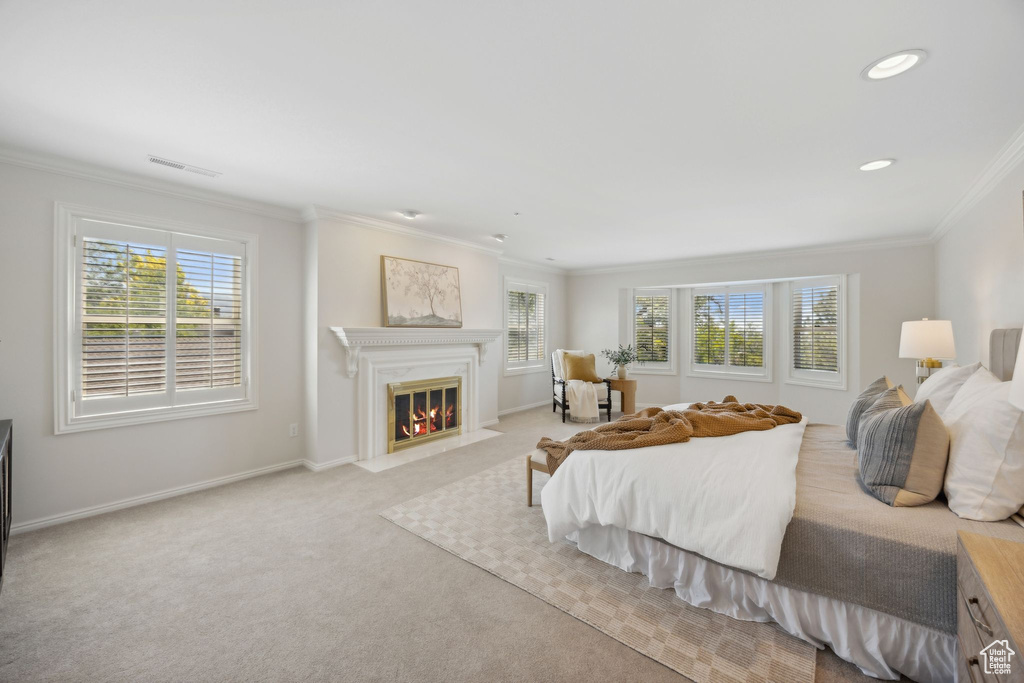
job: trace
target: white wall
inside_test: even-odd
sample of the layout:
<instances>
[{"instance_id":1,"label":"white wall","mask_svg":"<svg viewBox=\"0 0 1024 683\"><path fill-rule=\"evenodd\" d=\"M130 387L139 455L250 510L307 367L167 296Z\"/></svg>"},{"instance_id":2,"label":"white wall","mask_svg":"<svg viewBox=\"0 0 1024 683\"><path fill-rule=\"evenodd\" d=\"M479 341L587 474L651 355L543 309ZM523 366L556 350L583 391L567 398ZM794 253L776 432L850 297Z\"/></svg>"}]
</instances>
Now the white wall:
<instances>
[{"instance_id":1,"label":"white wall","mask_svg":"<svg viewBox=\"0 0 1024 683\"><path fill-rule=\"evenodd\" d=\"M317 262L317 330L306 330L317 337L317 405L316 448L308 454L309 460L322 465L357 455L356 410L357 380L346 377L344 349L329 328L333 326L378 327L382 325L380 256L388 255L451 265L459 268L464 328L498 329L502 327L501 294L497 255L433 240L377 229L342 219L320 218L316 220ZM500 343L494 343L481 366L479 418L482 425L497 421L497 389L501 363Z\"/></svg>"},{"instance_id":2,"label":"white wall","mask_svg":"<svg viewBox=\"0 0 1024 683\"><path fill-rule=\"evenodd\" d=\"M567 278L564 273L541 268L536 268L508 262L500 262L499 278L503 298L504 278L509 277L521 281L547 284L548 290L546 303L547 329L546 347L549 353L557 348L567 348L567 311L566 306ZM505 376L503 368L499 383L498 404L499 414L513 412L518 409L544 402L551 402L551 377L547 360L540 371ZM505 305L502 300L498 306Z\"/></svg>"},{"instance_id":3,"label":"white wall","mask_svg":"<svg viewBox=\"0 0 1024 683\"><path fill-rule=\"evenodd\" d=\"M843 424L852 399L869 383L884 374L909 387L914 386L914 361L897 358L901 322L934 315L932 246L924 244L873 248L852 247L830 250L812 250L761 254L652 265L636 269L576 275L569 277L569 346L595 352L630 341L624 337L623 308L629 304L622 291L630 288L761 280L807 276L847 274L847 387L845 391L785 384L786 355L782 297L775 295L772 332L773 379L771 383L726 379L693 378L685 375L689 344L677 327L674 347L679 356L675 375L633 374L638 381L638 403L663 404L688 400L720 400L730 393L742 400L770 403L782 403L807 414L812 421ZM686 296L679 296L679 306L685 306Z\"/></svg>"},{"instance_id":4,"label":"white wall","mask_svg":"<svg viewBox=\"0 0 1024 683\"><path fill-rule=\"evenodd\" d=\"M1024 322L1024 212L1022 208L1022 192L1024 188L1024 162L1007 175L996 187L955 223L935 247L937 306L937 317L952 320L959 362L964 364L981 360L988 363L988 334L994 328L1021 327Z\"/></svg>"},{"instance_id":5,"label":"white wall","mask_svg":"<svg viewBox=\"0 0 1024 683\"><path fill-rule=\"evenodd\" d=\"M14 488L14 524L19 525L299 460L303 452L303 438L288 438L288 424L302 422L302 347L297 333L302 321L302 232L296 223L142 190L0 163L0 415L15 421ZM60 435L53 435L53 319L54 201L60 201L257 234L259 238L259 410Z\"/></svg>"},{"instance_id":6,"label":"white wall","mask_svg":"<svg viewBox=\"0 0 1024 683\"><path fill-rule=\"evenodd\" d=\"M849 403L862 387L884 373L912 387L913 361L896 358L901 321L938 316L953 319L961 362L984 358L989 329L1024 323L1024 217L1021 212L1024 166L1018 167L933 246L929 244L809 250L659 264L610 272L569 274L502 261L494 254L326 217L302 225L267 214L51 172L0 163L0 417L13 417L16 425L16 524L21 525L307 459L320 465L356 454L355 383L344 375L344 351L327 328L334 325L377 326L381 324L379 256L385 254L445 263L460 267L465 327L502 328L503 282L506 276L548 283L548 346L582 348L595 352L623 341L624 291L630 288L848 273L848 390L840 391L784 384L783 301L775 296L773 336L774 380L771 384L686 377L686 341L676 334L677 375L639 375L639 402L651 404L737 395L746 400L787 403L819 421L843 422ZM56 200L259 234L260 410L54 436L52 382L53 204ZM491 422L499 413L549 400L549 372L505 377L499 341L482 367L481 422ZM305 423L301 438L288 438L286 427L293 422Z\"/></svg>"}]
</instances>

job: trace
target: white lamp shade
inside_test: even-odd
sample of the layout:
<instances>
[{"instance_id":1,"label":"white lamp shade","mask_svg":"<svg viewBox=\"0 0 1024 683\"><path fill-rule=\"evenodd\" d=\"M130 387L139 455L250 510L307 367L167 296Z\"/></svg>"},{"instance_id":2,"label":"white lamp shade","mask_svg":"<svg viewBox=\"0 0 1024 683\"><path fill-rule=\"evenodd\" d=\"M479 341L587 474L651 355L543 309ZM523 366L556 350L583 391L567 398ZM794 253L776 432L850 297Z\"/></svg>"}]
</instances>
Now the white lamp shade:
<instances>
[{"instance_id":1,"label":"white lamp shade","mask_svg":"<svg viewBox=\"0 0 1024 683\"><path fill-rule=\"evenodd\" d=\"M1024 343L1020 343L1018 354L1016 359L1014 372L1010 391L1009 402L1019 409L1024 410Z\"/></svg>"},{"instance_id":2,"label":"white lamp shade","mask_svg":"<svg viewBox=\"0 0 1024 683\"><path fill-rule=\"evenodd\" d=\"M899 358L928 359L952 359L956 357L955 346L951 321L945 320L925 320L902 322Z\"/></svg>"}]
</instances>

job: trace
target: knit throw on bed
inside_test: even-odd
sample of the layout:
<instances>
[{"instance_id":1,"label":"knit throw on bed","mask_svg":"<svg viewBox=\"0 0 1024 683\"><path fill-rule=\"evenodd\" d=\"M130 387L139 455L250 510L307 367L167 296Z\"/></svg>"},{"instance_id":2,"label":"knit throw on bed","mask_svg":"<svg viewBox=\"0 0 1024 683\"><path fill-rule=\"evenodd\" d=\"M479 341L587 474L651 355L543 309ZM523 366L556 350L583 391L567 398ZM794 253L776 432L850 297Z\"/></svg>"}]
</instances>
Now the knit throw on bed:
<instances>
[{"instance_id":1,"label":"knit throw on bed","mask_svg":"<svg viewBox=\"0 0 1024 683\"><path fill-rule=\"evenodd\" d=\"M798 423L802 418L802 414L780 405L767 405L738 402L734 396L727 396L723 402L694 403L685 410L666 410L656 407L647 408L631 415L624 415L614 422L581 432L564 441L556 441L544 436L536 447L547 451L547 466L551 475L574 450L623 450L688 441L692 437L711 437L726 436L748 431L765 431L780 425Z\"/></svg>"}]
</instances>

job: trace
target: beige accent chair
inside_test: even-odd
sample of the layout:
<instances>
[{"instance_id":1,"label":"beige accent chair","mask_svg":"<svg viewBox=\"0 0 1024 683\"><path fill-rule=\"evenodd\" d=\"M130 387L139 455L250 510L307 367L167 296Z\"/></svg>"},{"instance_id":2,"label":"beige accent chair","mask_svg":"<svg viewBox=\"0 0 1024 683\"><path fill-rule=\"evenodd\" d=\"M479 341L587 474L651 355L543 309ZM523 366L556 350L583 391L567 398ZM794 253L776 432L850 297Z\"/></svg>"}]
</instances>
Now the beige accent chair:
<instances>
[{"instance_id":1,"label":"beige accent chair","mask_svg":"<svg viewBox=\"0 0 1024 683\"><path fill-rule=\"evenodd\" d=\"M565 394L566 381L562 378L562 365L559 357L559 350L554 350L551 355L551 362L553 413L560 407L562 412L562 422L566 423L566 414L570 409ZM598 399L598 408L606 412L607 421L611 421L612 400L610 379L602 380L606 388L605 399ZM568 353L583 353L575 351L564 351Z\"/></svg>"}]
</instances>

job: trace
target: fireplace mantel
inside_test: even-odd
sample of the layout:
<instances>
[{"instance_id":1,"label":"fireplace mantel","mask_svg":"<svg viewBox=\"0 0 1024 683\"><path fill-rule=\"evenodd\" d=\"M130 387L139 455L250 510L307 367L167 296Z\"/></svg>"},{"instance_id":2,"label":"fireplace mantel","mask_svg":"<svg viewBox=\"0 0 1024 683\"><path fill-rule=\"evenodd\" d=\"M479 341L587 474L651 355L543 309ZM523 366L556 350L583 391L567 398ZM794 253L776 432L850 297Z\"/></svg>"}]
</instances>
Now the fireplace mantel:
<instances>
[{"instance_id":1,"label":"fireplace mantel","mask_svg":"<svg viewBox=\"0 0 1024 683\"><path fill-rule=\"evenodd\" d=\"M364 347L427 346L448 345L474 345L478 348L480 362L484 359L488 345L499 338L503 331L499 329L427 328L374 327L370 328L348 327L330 327L346 351L346 375L352 379L358 374L360 350Z\"/></svg>"}]
</instances>

